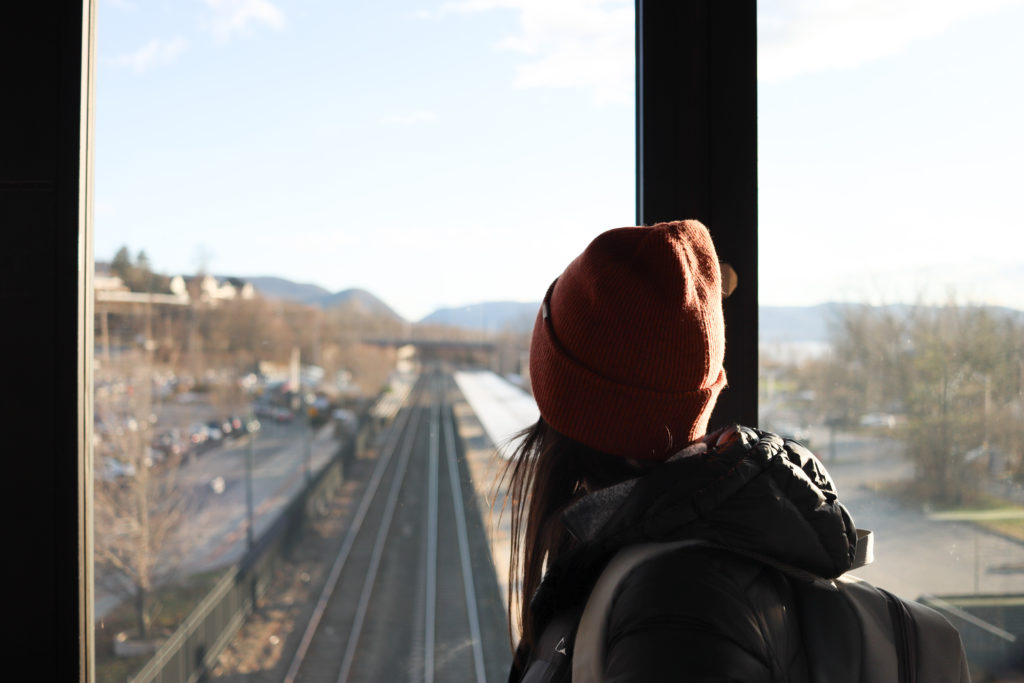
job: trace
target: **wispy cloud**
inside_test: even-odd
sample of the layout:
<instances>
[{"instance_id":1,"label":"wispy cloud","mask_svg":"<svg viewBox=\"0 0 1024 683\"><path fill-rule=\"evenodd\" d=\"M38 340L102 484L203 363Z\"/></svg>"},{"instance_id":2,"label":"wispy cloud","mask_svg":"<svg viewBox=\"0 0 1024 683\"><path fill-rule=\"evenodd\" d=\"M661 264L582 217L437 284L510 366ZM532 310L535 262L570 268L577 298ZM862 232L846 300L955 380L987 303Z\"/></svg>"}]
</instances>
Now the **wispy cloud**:
<instances>
[{"instance_id":1,"label":"wispy cloud","mask_svg":"<svg viewBox=\"0 0 1024 683\"><path fill-rule=\"evenodd\" d=\"M390 124L405 125L407 126L436 120L437 116L435 112L428 110L417 110L404 114L400 114L390 115L383 118L382 122Z\"/></svg>"},{"instance_id":2,"label":"wispy cloud","mask_svg":"<svg viewBox=\"0 0 1024 683\"><path fill-rule=\"evenodd\" d=\"M546 0L461 0L441 5L440 13L472 13L503 9L519 11L519 31L498 41L496 48L522 54L526 61L517 68L514 84L521 88L552 87L590 89L598 103L632 103L634 72L634 15L633 2L626 0L564 0L557 2ZM420 12L417 16L430 17L429 13Z\"/></svg>"},{"instance_id":3,"label":"wispy cloud","mask_svg":"<svg viewBox=\"0 0 1024 683\"><path fill-rule=\"evenodd\" d=\"M218 40L226 40L236 35L250 33L255 26L262 26L277 30L283 29L286 22L284 12L268 0L204 0L210 12L204 21L204 25Z\"/></svg>"},{"instance_id":4,"label":"wispy cloud","mask_svg":"<svg viewBox=\"0 0 1024 683\"><path fill-rule=\"evenodd\" d=\"M407 16L408 18L426 20L434 19L440 17L443 13L439 10L430 10L422 8L411 12Z\"/></svg>"},{"instance_id":5,"label":"wispy cloud","mask_svg":"<svg viewBox=\"0 0 1024 683\"><path fill-rule=\"evenodd\" d=\"M186 39L181 36L177 36L168 40L163 40L155 37L135 52L115 57L107 61L117 66L129 68L137 73L143 73L155 67L170 64L185 50L188 44Z\"/></svg>"},{"instance_id":6,"label":"wispy cloud","mask_svg":"<svg viewBox=\"0 0 1024 683\"><path fill-rule=\"evenodd\" d=\"M778 82L801 74L853 67L899 53L915 41L937 35L957 22L1010 5L1021 4L1022 0L864 0L766 0L758 3L758 63L759 79L766 82Z\"/></svg>"}]
</instances>

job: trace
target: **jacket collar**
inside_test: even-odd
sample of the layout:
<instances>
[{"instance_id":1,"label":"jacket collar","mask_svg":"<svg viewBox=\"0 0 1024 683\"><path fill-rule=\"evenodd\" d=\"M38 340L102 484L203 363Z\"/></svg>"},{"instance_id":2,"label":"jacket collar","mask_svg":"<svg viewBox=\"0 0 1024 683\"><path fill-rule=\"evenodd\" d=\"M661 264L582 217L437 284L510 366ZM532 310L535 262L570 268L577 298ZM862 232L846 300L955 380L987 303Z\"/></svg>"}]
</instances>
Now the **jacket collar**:
<instances>
[{"instance_id":1,"label":"jacket collar","mask_svg":"<svg viewBox=\"0 0 1024 683\"><path fill-rule=\"evenodd\" d=\"M584 496L566 509L562 519L576 540L604 555L630 543L700 538L722 545L759 553L826 577L835 577L850 568L856 545L856 531L849 514L838 500L835 485L820 461L805 447L770 433L734 425L709 434L643 475Z\"/></svg>"},{"instance_id":2,"label":"jacket collar","mask_svg":"<svg viewBox=\"0 0 1024 683\"><path fill-rule=\"evenodd\" d=\"M566 508L562 519L577 542L551 565L531 601L536 622L544 625L557 611L582 604L607 561L623 546L648 541L671 541L692 538L761 555L820 577L833 578L850 569L856 555L857 534L853 521L837 496L835 486L824 467L807 448L771 433L734 425L706 436L639 477L590 493Z\"/></svg>"}]
</instances>

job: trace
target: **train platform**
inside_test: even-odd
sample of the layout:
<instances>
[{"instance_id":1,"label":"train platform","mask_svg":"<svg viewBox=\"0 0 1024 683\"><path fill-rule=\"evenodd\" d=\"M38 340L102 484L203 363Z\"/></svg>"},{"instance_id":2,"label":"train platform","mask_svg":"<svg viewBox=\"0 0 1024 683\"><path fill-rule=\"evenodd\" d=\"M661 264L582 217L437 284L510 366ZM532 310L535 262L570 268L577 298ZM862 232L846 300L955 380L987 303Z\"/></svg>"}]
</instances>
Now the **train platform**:
<instances>
[{"instance_id":1,"label":"train platform","mask_svg":"<svg viewBox=\"0 0 1024 683\"><path fill-rule=\"evenodd\" d=\"M508 510L502 515L505 498L505 489L499 477L515 444L512 440L515 434L536 421L540 415L535 402L528 393L491 371L460 371L455 373L455 381L465 401L453 401L456 424L466 450L466 459L489 538L491 554L503 598L507 599L511 541Z\"/></svg>"}]
</instances>

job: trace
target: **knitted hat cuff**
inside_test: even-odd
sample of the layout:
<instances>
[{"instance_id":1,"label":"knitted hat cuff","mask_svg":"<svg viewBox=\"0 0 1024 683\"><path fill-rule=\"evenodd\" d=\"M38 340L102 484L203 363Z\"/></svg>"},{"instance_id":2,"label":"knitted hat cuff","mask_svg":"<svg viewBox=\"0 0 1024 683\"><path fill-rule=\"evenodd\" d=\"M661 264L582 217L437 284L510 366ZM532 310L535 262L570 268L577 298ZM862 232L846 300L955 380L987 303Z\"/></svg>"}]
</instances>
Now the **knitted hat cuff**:
<instances>
[{"instance_id":1,"label":"knitted hat cuff","mask_svg":"<svg viewBox=\"0 0 1024 683\"><path fill-rule=\"evenodd\" d=\"M557 339L542 306L535 323L530 353L531 381L540 412L555 430L594 449L617 456L646 460L663 460L705 433L713 404L726 383L726 374L722 369L712 383L695 391L675 392L654 390L613 381L585 366L569 355Z\"/></svg>"}]
</instances>

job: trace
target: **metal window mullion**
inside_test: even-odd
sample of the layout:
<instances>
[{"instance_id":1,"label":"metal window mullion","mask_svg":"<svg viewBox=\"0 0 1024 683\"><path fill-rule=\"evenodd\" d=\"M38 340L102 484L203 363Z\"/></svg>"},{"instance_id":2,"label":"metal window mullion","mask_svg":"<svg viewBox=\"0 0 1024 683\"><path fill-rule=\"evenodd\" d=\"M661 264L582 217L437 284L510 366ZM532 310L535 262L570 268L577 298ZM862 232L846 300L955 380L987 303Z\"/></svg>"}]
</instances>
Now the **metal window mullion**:
<instances>
[{"instance_id":1,"label":"metal window mullion","mask_svg":"<svg viewBox=\"0 0 1024 683\"><path fill-rule=\"evenodd\" d=\"M734 267L739 277L739 287L725 303L726 327L726 367L730 386L720 397L711 425L733 422L755 425L757 421L757 180L756 3L752 0L725 3L712 0L636 0L636 52L637 220L639 224L696 217L709 227L721 259Z\"/></svg>"}]
</instances>

